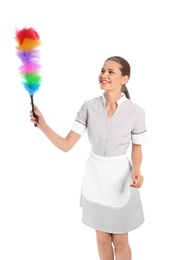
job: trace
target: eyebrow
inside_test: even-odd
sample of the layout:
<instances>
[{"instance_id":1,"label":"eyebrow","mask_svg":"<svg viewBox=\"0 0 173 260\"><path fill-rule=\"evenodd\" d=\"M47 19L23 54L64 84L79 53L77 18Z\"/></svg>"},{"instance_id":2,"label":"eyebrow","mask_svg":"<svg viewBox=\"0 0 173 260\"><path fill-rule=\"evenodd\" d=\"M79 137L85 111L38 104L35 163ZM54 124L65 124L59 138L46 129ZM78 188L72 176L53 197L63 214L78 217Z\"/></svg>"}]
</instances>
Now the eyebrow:
<instances>
[{"instance_id":1,"label":"eyebrow","mask_svg":"<svg viewBox=\"0 0 173 260\"><path fill-rule=\"evenodd\" d=\"M106 69L109 71L115 71L117 70L111 69ZM105 68L102 68L102 70L105 70Z\"/></svg>"}]
</instances>

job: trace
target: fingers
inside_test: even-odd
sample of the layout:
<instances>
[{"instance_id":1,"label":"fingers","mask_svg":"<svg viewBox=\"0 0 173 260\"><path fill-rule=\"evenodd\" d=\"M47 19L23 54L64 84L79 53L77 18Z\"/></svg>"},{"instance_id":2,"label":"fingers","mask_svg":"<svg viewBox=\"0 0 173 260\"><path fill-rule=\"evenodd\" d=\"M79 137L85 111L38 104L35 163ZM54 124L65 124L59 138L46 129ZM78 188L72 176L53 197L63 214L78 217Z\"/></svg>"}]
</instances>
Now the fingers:
<instances>
[{"instance_id":1,"label":"fingers","mask_svg":"<svg viewBox=\"0 0 173 260\"><path fill-rule=\"evenodd\" d=\"M41 112L38 108L38 107L34 105L34 111L31 110L30 113L31 122L37 125L39 129L43 129L46 124L46 122Z\"/></svg>"},{"instance_id":2,"label":"fingers","mask_svg":"<svg viewBox=\"0 0 173 260\"><path fill-rule=\"evenodd\" d=\"M30 113L31 122L35 124L36 126L38 123L38 118L34 117L32 110Z\"/></svg>"},{"instance_id":3,"label":"fingers","mask_svg":"<svg viewBox=\"0 0 173 260\"><path fill-rule=\"evenodd\" d=\"M38 108L35 106L34 107L34 112L32 109L30 112L30 116L31 120L34 124L38 124L39 112Z\"/></svg>"},{"instance_id":4,"label":"fingers","mask_svg":"<svg viewBox=\"0 0 173 260\"><path fill-rule=\"evenodd\" d=\"M132 175L132 179L133 183L129 186L136 188L141 188L143 184L144 178L141 174L136 174L138 175Z\"/></svg>"}]
</instances>

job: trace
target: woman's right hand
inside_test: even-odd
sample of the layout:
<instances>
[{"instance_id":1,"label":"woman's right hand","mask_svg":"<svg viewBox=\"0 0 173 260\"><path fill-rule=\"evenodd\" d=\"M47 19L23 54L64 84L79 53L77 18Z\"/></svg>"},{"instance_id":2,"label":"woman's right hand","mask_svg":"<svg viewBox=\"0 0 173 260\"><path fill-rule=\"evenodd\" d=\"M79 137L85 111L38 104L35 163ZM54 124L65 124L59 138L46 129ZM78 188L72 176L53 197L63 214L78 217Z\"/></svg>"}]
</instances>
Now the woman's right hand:
<instances>
[{"instance_id":1,"label":"woman's right hand","mask_svg":"<svg viewBox=\"0 0 173 260\"><path fill-rule=\"evenodd\" d=\"M46 126L46 122L41 112L38 108L38 107L34 105L34 111L35 115L39 118L37 119L35 118L33 114L33 112L31 109L30 114L31 122L39 128L41 129L45 128L43 127Z\"/></svg>"}]
</instances>

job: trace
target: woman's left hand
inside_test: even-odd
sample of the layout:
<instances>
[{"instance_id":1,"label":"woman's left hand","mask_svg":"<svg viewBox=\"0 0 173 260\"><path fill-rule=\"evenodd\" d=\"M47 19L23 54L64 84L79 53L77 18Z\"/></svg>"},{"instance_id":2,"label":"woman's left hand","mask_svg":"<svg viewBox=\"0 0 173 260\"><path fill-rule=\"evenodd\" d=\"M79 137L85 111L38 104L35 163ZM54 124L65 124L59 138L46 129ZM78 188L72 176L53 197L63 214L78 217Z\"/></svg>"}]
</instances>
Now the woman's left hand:
<instances>
[{"instance_id":1,"label":"woman's left hand","mask_svg":"<svg viewBox=\"0 0 173 260\"><path fill-rule=\"evenodd\" d=\"M134 170L133 172L132 170L132 175L131 175L133 183L130 185L131 187L138 188L142 187L143 182L144 178L141 174L141 173Z\"/></svg>"}]
</instances>

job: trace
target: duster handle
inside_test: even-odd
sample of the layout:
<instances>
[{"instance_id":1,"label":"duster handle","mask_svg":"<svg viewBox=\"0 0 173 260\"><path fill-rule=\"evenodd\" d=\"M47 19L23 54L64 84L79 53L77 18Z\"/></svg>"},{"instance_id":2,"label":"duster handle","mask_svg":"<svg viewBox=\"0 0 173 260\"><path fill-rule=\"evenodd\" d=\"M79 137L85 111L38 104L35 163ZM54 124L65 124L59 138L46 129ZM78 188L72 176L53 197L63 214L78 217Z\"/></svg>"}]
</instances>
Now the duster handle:
<instances>
[{"instance_id":1,"label":"duster handle","mask_svg":"<svg viewBox=\"0 0 173 260\"><path fill-rule=\"evenodd\" d=\"M32 112L34 117L34 118L38 120L38 116L35 114L34 110L34 106L33 95L30 95L31 101ZM35 122L34 126L37 127L37 125Z\"/></svg>"}]
</instances>

